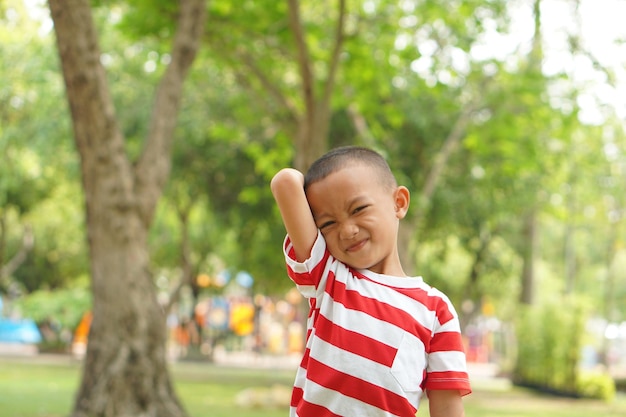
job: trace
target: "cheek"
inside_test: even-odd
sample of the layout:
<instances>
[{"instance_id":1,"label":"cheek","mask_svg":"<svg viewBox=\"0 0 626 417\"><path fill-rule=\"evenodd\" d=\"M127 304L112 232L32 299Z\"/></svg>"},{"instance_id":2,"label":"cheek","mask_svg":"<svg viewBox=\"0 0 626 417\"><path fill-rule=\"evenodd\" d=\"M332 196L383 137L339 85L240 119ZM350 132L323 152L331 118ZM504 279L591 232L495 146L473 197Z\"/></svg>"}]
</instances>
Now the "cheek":
<instances>
[{"instance_id":1,"label":"cheek","mask_svg":"<svg viewBox=\"0 0 626 417\"><path fill-rule=\"evenodd\" d=\"M326 242L326 244L329 250L333 251L336 245L335 242L336 239L335 234L333 231L322 231L322 236Z\"/></svg>"},{"instance_id":2,"label":"cheek","mask_svg":"<svg viewBox=\"0 0 626 417\"><path fill-rule=\"evenodd\" d=\"M336 233L332 232L325 232L327 233L322 233L322 234L324 238L327 242L327 245L333 245L336 238Z\"/></svg>"},{"instance_id":3,"label":"cheek","mask_svg":"<svg viewBox=\"0 0 626 417\"><path fill-rule=\"evenodd\" d=\"M332 230L322 234L323 237L324 235L324 239L326 242L326 246L327 246L334 249L338 245L339 237L336 230Z\"/></svg>"}]
</instances>

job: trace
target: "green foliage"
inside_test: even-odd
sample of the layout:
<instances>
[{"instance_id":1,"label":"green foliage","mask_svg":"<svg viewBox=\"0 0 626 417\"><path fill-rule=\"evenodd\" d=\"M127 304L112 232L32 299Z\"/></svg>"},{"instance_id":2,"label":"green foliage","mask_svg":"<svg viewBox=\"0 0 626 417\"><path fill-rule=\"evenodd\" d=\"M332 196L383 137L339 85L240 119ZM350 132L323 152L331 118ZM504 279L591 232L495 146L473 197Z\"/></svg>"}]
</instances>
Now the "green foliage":
<instances>
[{"instance_id":1,"label":"green foliage","mask_svg":"<svg viewBox=\"0 0 626 417\"><path fill-rule=\"evenodd\" d=\"M23 228L27 225L33 230L35 246L18 270L4 282L0 283L0 291L15 284L20 290L28 292L41 288L52 288L66 285L85 272L85 247L82 233L81 194L72 184L78 184L78 162L68 138L71 132L69 113L65 102L62 79L57 66L57 55L52 37L46 24L46 5L11 0L4 3L0 33L0 42L3 46L0 61L0 72L4 81L0 87L0 200L0 217L6 223L5 236L0 235L0 263L12 258L21 245Z\"/></svg>"},{"instance_id":2,"label":"green foliage","mask_svg":"<svg viewBox=\"0 0 626 417\"><path fill-rule=\"evenodd\" d=\"M585 327L588 317L585 300L569 297L555 298L539 306L522 306L517 323L518 355L513 379L518 384L567 395L580 396L589 396L596 398L611 399L611 389L606 386L609 379L614 393L615 387L609 376L582 375L579 365L582 346L586 336Z\"/></svg>"},{"instance_id":3,"label":"green foliage","mask_svg":"<svg viewBox=\"0 0 626 417\"><path fill-rule=\"evenodd\" d=\"M51 189L49 198L37 204L27 218L32 225L35 235L35 247L25 263L15 272L15 279L23 285L27 292L34 291L38 289L51 289L71 287L75 281L86 274L88 270L88 261L87 244L83 229L84 225L82 198L78 183L65 179ZM59 179L64 179L60 174Z\"/></svg>"},{"instance_id":4,"label":"green foliage","mask_svg":"<svg viewBox=\"0 0 626 417\"><path fill-rule=\"evenodd\" d=\"M16 302L16 308L20 311L23 316L31 318L39 324L48 323L57 327L59 331L64 329L72 332L78 324L84 313L91 308L91 296L87 286L75 286L74 288L51 291L41 290L32 293L22 298Z\"/></svg>"},{"instance_id":5,"label":"green foliage","mask_svg":"<svg viewBox=\"0 0 626 417\"><path fill-rule=\"evenodd\" d=\"M427 206L426 219L413 237L420 242L415 256L426 279L449 294L457 304L468 298L477 303L484 295L496 301L498 314L509 317L514 314L521 268L521 213L533 207L539 211L537 280L550 280L549 291L563 291L565 242L571 242L571 264L575 266L573 291L591 295L594 310L602 312L609 275L614 277L612 312L617 320L626 316L621 248L625 245L623 222L616 216L624 211L623 124L617 118L599 126L587 126L578 121L578 90L563 73L549 78L537 71L523 48L509 57L478 60L470 52L490 33L508 31L508 1L462 0L451 5L439 2L347 1L345 42L332 101L330 145L358 143L376 147L386 155L398 177L413 193L412 211ZM289 28L286 2L216 0L209 2L209 23L204 47L188 78L172 163L172 174L150 238L154 270L175 271L180 261L181 212L187 212L194 267L201 270L205 259L216 257L229 267L251 271L258 289L276 293L287 286L280 249L284 231L267 186L273 172L291 163L296 122L290 110L302 110L296 46ZM0 88L0 211L8 219L5 259L17 250L23 223L33 224L37 247L13 277L25 291L70 286L88 270L77 159L70 140L69 116L66 108L53 38L41 20L32 19L21 1L2 2L0 73L5 81ZM143 147L155 83L165 68L178 5L173 1L134 0L129 2L95 1L102 56L130 158L135 158ZM300 1L310 55L315 64L316 92L326 78L337 16L336 2ZM461 144L447 162L438 188L428 203L416 200L446 138L469 105L473 107ZM475 281L470 281L471 270L479 271Z\"/></svg>"},{"instance_id":6,"label":"green foliage","mask_svg":"<svg viewBox=\"0 0 626 417\"><path fill-rule=\"evenodd\" d=\"M614 400L616 393L616 384L612 377L606 373L598 372L583 371L579 374L577 384L577 391L582 397L587 398L600 399L609 402Z\"/></svg>"},{"instance_id":7,"label":"green foliage","mask_svg":"<svg viewBox=\"0 0 626 417\"><path fill-rule=\"evenodd\" d=\"M528 384L572 394L576 392L578 362L583 335L581 331L584 327L580 307L571 302L565 303L547 303L540 307L524 307L517 325L518 345L518 357L515 372L515 381L521 384Z\"/></svg>"},{"instance_id":8,"label":"green foliage","mask_svg":"<svg viewBox=\"0 0 626 417\"><path fill-rule=\"evenodd\" d=\"M140 39L145 39L146 35L158 39L168 41L173 34L178 10L178 2L174 1L162 1L156 2L149 0L132 0L123 3L124 12L121 14L121 18L117 24L120 32L125 34L131 38Z\"/></svg>"},{"instance_id":9,"label":"green foliage","mask_svg":"<svg viewBox=\"0 0 626 417\"><path fill-rule=\"evenodd\" d=\"M53 46L53 40L38 34L37 22L29 19L23 4L9 1L3 23L0 27L0 42L3 46L0 66L3 82L0 88L0 157L2 161L0 165L0 215L9 207L16 208L21 215L27 213L48 196L56 181L57 162L64 162L69 146L55 146L57 135L67 132L68 125L64 106L55 99L63 93L60 78L55 72L55 52ZM56 161L49 161L48 157L56 153ZM72 168L69 164L63 169Z\"/></svg>"}]
</instances>

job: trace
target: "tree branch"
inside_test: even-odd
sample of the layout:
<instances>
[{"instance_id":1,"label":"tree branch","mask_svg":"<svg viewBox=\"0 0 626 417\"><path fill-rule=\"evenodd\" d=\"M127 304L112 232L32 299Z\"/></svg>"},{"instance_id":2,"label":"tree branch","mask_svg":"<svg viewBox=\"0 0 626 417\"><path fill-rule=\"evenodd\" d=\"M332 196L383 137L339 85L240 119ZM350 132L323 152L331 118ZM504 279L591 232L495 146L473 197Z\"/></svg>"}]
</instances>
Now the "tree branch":
<instances>
[{"instance_id":1,"label":"tree branch","mask_svg":"<svg viewBox=\"0 0 626 417\"><path fill-rule=\"evenodd\" d=\"M146 224L150 223L157 203L170 172L171 145L173 141L179 107L181 102L183 90L182 85L200 47L206 21L206 0L181 0L177 28L174 38L171 55L172 59L168 66L157 90L150 123L148 135L144 149L135 168L135 191L141 198L139 205L142 221Z\"/></svg>"},{"instance_id":2,"label":"tree branch","mask_svg":"<svg viewBox=\"0 0 626 417\"><path fill-rule=\"evenodd\" d=\"M345 0L339 0L339 14L335 31L335 42L332 55L329 64L328 77L325 84L324 92L322 98L323 108L329 108L329 102L333 91L340 60L343 45L345 38L345 32L346 4Z\"/></svg>"},{"instance_id":3,"label":"tree branch","mask_svg":"<svg viewBox=\"0 0 626 417\"><path fill-rule=\"evenodd\" d=\"M249 69L250 73L255 76L266 90L287 112L292 120L296 122L298 113L296 108L282 92L274 82L272 82L266 74L256 63L252 56L248 53L242 52L238 52L237 55L241 58L241 62ZM245 78L239 71L236 74L240 82Z\"/></svg>"},{"instance_id":4,"label":"tree branch","mask_svg":"<svg viewBox=\"0 0 626 417\"><path fill-rule=\"evenodd\" d=\"M416 247L417 243L414 238L415 232L421 225L421 223L424 219L430 204L431 199L439 183L445 169L448 160L464 136L466 128L476 107L476 103L468 103L460 114L438 153L435 157L433 164L427 175L424 185L417 199L417 209L414 215L406 221L405 225L399 230L399 238L402 243L400 246L404 248L400 255L402 262L411 274L415 265L415 258L411 259L412 254L418 253Z\"/></svg>"},{"instance_id":5,"label":"tree branch","mask_svg":"<svg viewBox=\"0 0 626 417\"><path fill-rule=\"evenodd\" d=\"M315 108L314 80L311 60L304 34L302 23L300 17L299 0L288 0L289 16L289 23L295 39L298 53L298 61L302 83L302 90L307 118L312 121L314 116Z\"/></svg>"},{"instance_id":6,"label":"tree branch","mask_svg":"<svg viewBox=\"0 0 626 417\"><path fill-rule=\"evenodd\" d=\"M191 285L193 280L193 267L191 257L191 244L189 234L189 214L193 205L191 202L184 207L179 207L176 209L182 232L180 242L180 257L181 275L179 281L174 289L170 292L167 303L165 307L165 311L170 312L175 303L179 302L181 291L185 285Z\"/></svg>"},{"instance_id":7,"label":"tree branch","mask_svg":"<svg viewBox=\"0 0 626 417\"><path fill-rule=\"evenodd\" d=\"M32 249L34 245L34 237L32 229L29 225L25 225L22 240L22 245L16 254L4 265L0 265L0 282L6 279L13 274L26 259L28 254Z\"/></svg>"},{"instance_id":8,"label":"tree branch","mask_svg":"<svg viewBox=\"0 0 626 417\"><path fill-rule=\"evenodd\" d=\"M373 147L375 146L375 139L369 127L366 119L353 102L347 108L347 112L358 135L366 145Z\"/></svg>"},{"instance_id":9,"label":"tree branch","mask_svg":"<svg viewBox=\"0 0 626 417\"><path fill-rule=\"evenodd\" d=\"M81 159L84 186L85 190L105 190L110 194L116 193L115 204L123 208L130 204L130 187L117 187L123 181L118 178L105 183L100 173L106 171L114 172L122 178L129 168L124 149L123 137L117 125L113 102L108 89L105 72L100 60L100 50L88 0L50 0L49 5L54 25L62 70L73 123L75 140ZM91 195L87 194L86 199L88 207L91 203Z\"/></svg>"},{"instance_id":10,"label":"tree branch","mask_svg":"<svg viewBox=\"0 0 626 417\"><path fill-rule=\"evenodd\" d=\"M443 145L435 157L433 164L428 174L421 192L422 201L430 201L439 182L449 158L456 148L463 137L467 126L474 109L472 105L466 106L457 119L453 127L445 140Z\"/></svg>"}]
</instances>

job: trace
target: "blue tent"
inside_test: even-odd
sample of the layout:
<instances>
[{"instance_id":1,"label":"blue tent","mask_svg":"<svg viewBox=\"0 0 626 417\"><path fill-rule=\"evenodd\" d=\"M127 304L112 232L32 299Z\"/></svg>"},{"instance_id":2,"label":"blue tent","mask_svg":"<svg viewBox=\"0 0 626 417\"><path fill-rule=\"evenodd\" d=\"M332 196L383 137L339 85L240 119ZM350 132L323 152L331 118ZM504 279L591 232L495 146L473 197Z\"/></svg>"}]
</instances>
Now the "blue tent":
<instances>
[{"instance_id":1,"label":"blue tent","mask_svg":"<svg viewBox=\"0 0 626 417\"><path fill-rule=\"evenodd\" d=\"M0 318L0 343L15 343L36 344L41 342L42 338L38 328L34 321L29 319L15 320Z\"/></svg>"}]
</instances>

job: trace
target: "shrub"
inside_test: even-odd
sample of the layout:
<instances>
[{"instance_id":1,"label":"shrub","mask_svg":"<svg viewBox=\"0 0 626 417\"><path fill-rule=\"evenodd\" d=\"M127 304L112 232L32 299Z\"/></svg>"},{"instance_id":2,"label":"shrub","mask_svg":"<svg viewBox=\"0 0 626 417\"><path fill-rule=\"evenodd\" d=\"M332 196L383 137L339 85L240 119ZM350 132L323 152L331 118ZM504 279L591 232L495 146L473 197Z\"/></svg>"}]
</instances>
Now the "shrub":
<instances>
[{"instance_id":1,"label":"shrub","mask_svg":"<svg viewBox=\"0 0 626 417\"><path fill-rule=\"evenodd\" d=\"M33 319L40 327L44 340L41 346L42 350L59 350L68 343L75 328L81 320L83 314L91 308L91 294L87 288L77 287L76 288L55 290L55 291L40 290L23 297L15 304L22 316Z\"/></svg>"},{"instance_id":2,"label":"shrub","mask_svg":"<svg viewBox=\"0 0 626 417\"><path fill-rule=\"evenodd\" d=\"M589 398L600 399L609 402L614 399L616 392L616 386L614 381L611 376L605 373L595 372L581 372L578 376L577 387L577 391L582 397Z\"/></svg>"},{"instance_id":3,"label":"shrub","mask_svg":"<svg viewBox=\"0 0 626 417\"><path fill-rule=\"evenodd\" d=\"M615 395L615 385L610 376L599 373L581 373L579 365L583 341L586 337L585 326L588 317L582 301L574 298L566 298L559 301L536 306L523 306L517 321L518 354L513 379L516 384L531 387L555 394L577 397L598 398L609 400Z\"/></svg>"}]
</instances>

